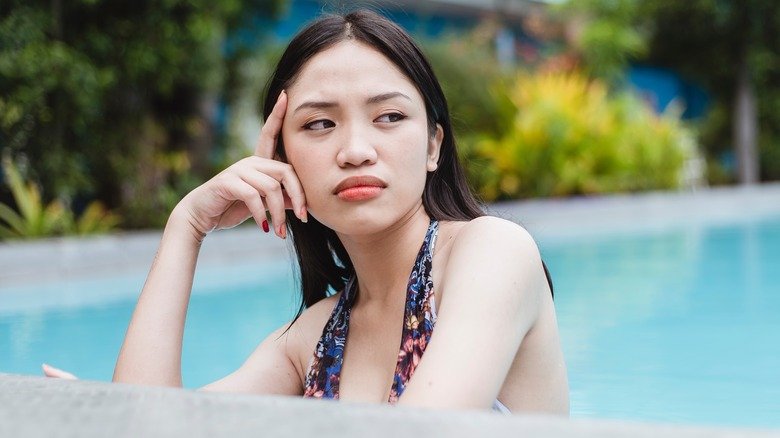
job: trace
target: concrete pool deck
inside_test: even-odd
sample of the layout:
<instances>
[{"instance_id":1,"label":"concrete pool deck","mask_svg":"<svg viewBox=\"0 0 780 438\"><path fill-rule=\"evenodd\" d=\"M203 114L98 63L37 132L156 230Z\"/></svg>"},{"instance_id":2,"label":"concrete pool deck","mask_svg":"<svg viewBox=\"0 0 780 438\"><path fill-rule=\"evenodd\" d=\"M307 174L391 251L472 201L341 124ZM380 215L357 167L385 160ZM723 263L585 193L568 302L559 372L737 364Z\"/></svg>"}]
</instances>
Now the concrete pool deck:
<instances>
[{"instance_id":1,"label":"concrete pool deck","mask_svg":"<svg viewBox=\"0 0 780 438\"><path fill-rule=\"evenodd\" d=\"M185 436L189 438L221 436L230 437L256 436L291 437L391 437L408 436L431 437L538 437L725 438L738 437L759 438L780 436L780 431L697 427L599 420L572 420L540 415L522 415L506 416L495 413L471 411L443 411L299 399L292 397L207 393L171 388L147 387L84 381L72 381L0 374L0 436L29 438L59 436L89 437L134 437Z\"/></svg>"},{"instance_id":2,"label":"concrete pool deck","mask_svg":"<svg viewBox=\"0 0 780 438\"><path fill-rule=\"evenodd\" d=\"M382 406L339 404L284 397L200 393L188 390L155 388L84 381L77 382L0 374L0 437L10 436L227 436L268 435L365 436L394 436L405 434L444 436L484 436L668 437L780 437L780 431L699 427L605 420L569 420L546 416L518 415L510 418L488 413L460 411L423 411ZM494 214L523 223L539 241L588 238L605 232L666 229L716 223L730 223L766 217L780 217L780 183L755 187L710 189L694 193L662 193L506 203L490 206ZM30 284L121 274L146 275L161 234L157 231L126 233L81 239L67 238L0 244L0 302ZM210 235L203 248L198 268L237 263L261 263L288 259L287 243L249 226Z\"/></svg>"}]
</instances>

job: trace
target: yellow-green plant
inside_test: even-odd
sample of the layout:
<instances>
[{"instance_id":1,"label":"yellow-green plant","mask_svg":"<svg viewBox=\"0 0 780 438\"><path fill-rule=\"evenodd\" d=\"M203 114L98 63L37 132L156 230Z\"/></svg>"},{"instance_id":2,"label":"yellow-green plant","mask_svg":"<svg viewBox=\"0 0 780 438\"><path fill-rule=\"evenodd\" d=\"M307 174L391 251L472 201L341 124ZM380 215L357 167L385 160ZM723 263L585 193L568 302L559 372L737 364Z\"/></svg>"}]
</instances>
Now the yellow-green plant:
<instances>
[{"instance_id":1,"label":"yellow-green plant","mask_svg":"<svg viewBox=\"0 0 780 438\"><path fill-rule=\"evenodd\" d=\"M66 215L66 207L58 200L53 201L47 205L43 203L40 189L34 183L24 182L20 174L8 156L4 156L2 160L2 168L8 186L19 210L18 213L7 205L0 203L0 239L49 236L57 233L61 228Z\"/></svg>"},{"instance_id":2,"label":"yellow-green plant","mask_svg":"<svg viewBox=\"0 0 780 438\"><path fill-rule=\"evenodd\" d=\"M65 234L84 235L105 233L114 229L118 226L121 221L118 215L106 209L104 205L98 201L94 201L89 203L83 212L77 218L69 209L65 219L63 230Z\"/></svg>"},{"instance_id":3,"label":"yellow-green plant","mask_svg":"<svg viewBox=\"0 0 780 438\"><path fill-rule=\"evenodd\" d=\"M0 203L0 239L45 237L60 234L76 234L80 235L106 232L116 227L119 222L119 217L115 214L106 210L104 206L98 202L91 202L81 215L76 217L70 208L58 199L44 205L39 187L31 182L25 182L10 157L6 155L2 159L2 167L5 178L17 206L19 213L6 204Z\"/></svg>"},{"instance_id":4,"label":"yellow-green plant","mask_svg":"<svg viewBox=\"0 0 780 438\"><path fill-rule=\"evenodd\" d=\"M539 196L556 196L673 188L678 186L683 162L692 151L692 136L672 110L659 117L639 98L626 92L611 96L605 84L576 73L521 74L508 83L498 83L494 89L495 98L505 100L510 103L506 116L508 129L500 136L483 136L472 139L466 150L486 164L469 172L484 200Z\"/></svg>"}]
</instances>

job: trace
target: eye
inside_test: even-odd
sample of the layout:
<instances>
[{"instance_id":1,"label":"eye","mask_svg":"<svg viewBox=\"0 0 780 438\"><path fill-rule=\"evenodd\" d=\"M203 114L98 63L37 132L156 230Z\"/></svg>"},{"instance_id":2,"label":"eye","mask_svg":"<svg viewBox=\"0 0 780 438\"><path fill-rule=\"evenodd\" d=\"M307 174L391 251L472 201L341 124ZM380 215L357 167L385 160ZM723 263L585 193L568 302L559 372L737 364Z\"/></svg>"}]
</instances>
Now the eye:
<instances>
[{"instance_id":1,"label":"eye","mask_svg":"<svg viewBox=\"0 0 780 438\"><path fill-rule=\"evenodd\" d=\"M323 119L321 120L316 120L308 123L303 126L304 129L309 130L321 130L329 128L335 127L335 123L329 120Z\"/></svg>"},{"instance_id":2,"label":"eye","mask_svg":"<svg viewBox=\"0 0 780 438\"><path fill-rule=\"evenodd\" d=\"M393 123L402 120L406 118L406 116L402 114L398 113L389 113L381 115L378 119L377 117L376 121Z\"/></svg>"}]
</instances>

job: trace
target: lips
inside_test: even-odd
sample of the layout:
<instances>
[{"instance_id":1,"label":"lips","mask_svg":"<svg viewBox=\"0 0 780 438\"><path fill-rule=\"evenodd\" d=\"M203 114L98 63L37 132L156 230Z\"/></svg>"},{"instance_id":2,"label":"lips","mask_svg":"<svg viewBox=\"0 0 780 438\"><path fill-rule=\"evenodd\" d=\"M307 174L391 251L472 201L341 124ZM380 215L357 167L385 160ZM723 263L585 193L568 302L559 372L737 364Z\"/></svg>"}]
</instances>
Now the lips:
<instances>
[{"instance_id":1,"label":"lips","mask_svg":"<svg viewBox=\"0 0 780 438\"><path fill-rule=\"evenodd\" d=\"M388 186L384 181L379 178L372 176L358 176L354 177L350 177L343 180L337 185L332 193L337 195L344 190L360 187L366 187L368 188L373 187L384 188Z\"/></svg>"},{"instance_id":2,"label":"lips","mask_svg":"<svg viewBox=\"0 0 780 438\"><path fill-rule=\"evenodd\" d=\"M333 193L343 201L350 202L360 202L369 200L375 198L380 195L383 190L388 185L382 180L373 176L358 176L348 178L340 182L334 190Z\"/></svg>"}]
</instances>

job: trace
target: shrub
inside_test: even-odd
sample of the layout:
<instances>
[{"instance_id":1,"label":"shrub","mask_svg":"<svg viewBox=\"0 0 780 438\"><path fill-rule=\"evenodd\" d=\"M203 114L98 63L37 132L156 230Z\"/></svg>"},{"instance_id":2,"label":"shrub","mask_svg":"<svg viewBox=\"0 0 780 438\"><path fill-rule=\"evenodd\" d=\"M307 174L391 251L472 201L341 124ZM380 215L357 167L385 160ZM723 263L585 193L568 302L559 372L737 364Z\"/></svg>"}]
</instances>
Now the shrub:
<instances>
[{"instance_id":1,"label":"shrub","mask_svg":"<svg viewBox=\"0 0 780 438\"><path fill-rule=\"evenodd\" d=\"M680 185L681 170L685 160L694 153L695 145L691 132L680 123L678 115L672 108L659 117L639 98L627 92L610 95L607 86L598 80L589 80L578 73L556 74L518 74L511 82L497 81L493 89L493 98L504 102L507 131L498 136L483 135L465 139L468 165L470 175L485 200L540 196L556 196L675 188Z\"/></svg>"},{"instance_id":2,"label":"shrub","mask_svg":"<svg viewBox=\"0 0 780 438\"><path fill-rule=\"evenodd\" d=\"M218 153L221 139L213 121L220 97L229 93L234 78L230 67L257 48L271 29L270 19L281 13L286 0L211 1L205 0L170 0L154 2L6 0L0 2L0 151L8 151L14 159L29 162L29 175L40 184L41 193L55 199L95 198L123 212L124 226L137 228L163 225L173 201L186 193L186 189L211 174L212 154ZM166 162L168 156L183 155L192 163L188 176L183 176Z\"/></svg>"},{"instance_id":3,"label":"shrub","mask_svg":"<svg viewBox=\"0 0 780 438\"><path fill-rule=\"evenodd\" d=\"M492 49L492 40L484 36L481 27L463 36L454 36L450 35L434 41L424 40L425 52L432 64L447 99L455 132L458 139L477 133L500 133L506 128L500 125L502 119L498 113L497 101L490 94L490 84L507 75L496 62Z\"/></svg>"},{"instance_id":4,"label":"shrub","mask_svg":"<svg viewBox=\"0 0 780 438\"><path fill-rule=\"evenodd\" d=\"M100 202L94 201L89 204L80 216L76 216L67 204L58 199L44 205L39 185L24 181L17 167L7 155L2 158L2 171L19 211L18 213L8 205L0 203L0 239L44 237L61 234L74 234L81 235L102 233L113 230L120 222L119 216L107 210Z\"/></svg>"}]
</instances>

